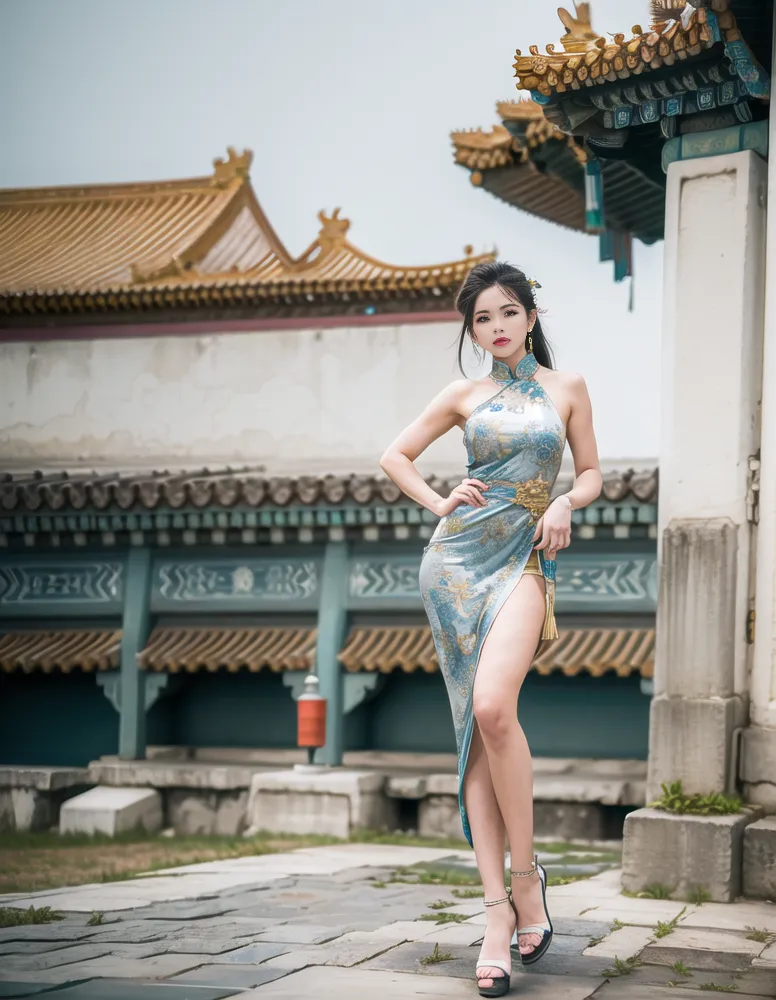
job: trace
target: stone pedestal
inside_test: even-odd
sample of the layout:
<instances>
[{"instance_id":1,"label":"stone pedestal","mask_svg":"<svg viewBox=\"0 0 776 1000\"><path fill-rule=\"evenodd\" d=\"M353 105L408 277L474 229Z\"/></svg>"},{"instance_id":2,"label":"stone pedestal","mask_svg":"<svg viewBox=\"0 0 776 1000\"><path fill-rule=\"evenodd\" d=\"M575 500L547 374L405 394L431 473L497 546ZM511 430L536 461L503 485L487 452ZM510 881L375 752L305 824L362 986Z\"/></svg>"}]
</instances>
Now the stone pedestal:
<instances>
[{"instance_id":1,"label":"stone pedestal","mask_svg":"<svg viewBox=\"0 0 776 1000\"><path fill-rule=\"evenodd\" d=\"M354 829L395 830L398 818L398 801L385 795L386 776L372 772L322 768L320 772L313 774L297 771L287 771L256 774L252 779L248 805L249 831L266 831L275 833L318 834L347 838Z\"/></svg>"},{"instance_id":2,"label":"stone pedestal","mask_svg":"<svg viewBox=\"0 0 776 1000\"><path fill-rule=\"evenodd\" d=\"M754 823L747 827L744 836L744 854L743 887L744 895L749 898L776 901L776 816L769 816Z\"/></svg>"},{"instance_id":3,"label":"stone pedestal","mask_svg":"<svg viewBox=\"0 0 776 1000\"><path fill-rule=\"evenodd\" d=\"M696 893L716 902L731 902L742 893L742 864L745 829L759 817L759 810L748 810L743 813L726 816L693 816L677 815L646 807L629 814L625 819L622 888L628 891L639 892L656 885L666 887L674 899L693 899Z\"/></svg>"},{"instance_id":4,"label":"stone pedestal","mask_svg":"<svg viewBox=\"0 0 776 1000\"><path fill-rule=\"evenodd\" d=\"M60 833L101 833L110 836L140 828L149 833L159 832L162 824L162 801L159 793L151 789L104 787L96 787L69 800L63 806L60 813Z\"/></svg>"}]
</instances>

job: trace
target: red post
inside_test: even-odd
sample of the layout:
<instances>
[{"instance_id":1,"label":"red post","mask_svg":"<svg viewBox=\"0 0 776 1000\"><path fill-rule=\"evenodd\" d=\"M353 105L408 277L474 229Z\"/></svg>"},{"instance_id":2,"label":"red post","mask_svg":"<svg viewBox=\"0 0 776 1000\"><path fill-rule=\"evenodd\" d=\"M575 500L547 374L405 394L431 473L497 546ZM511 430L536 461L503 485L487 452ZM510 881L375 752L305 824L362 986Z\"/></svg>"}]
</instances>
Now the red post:
<instances>
[{"instance_id":1,"label":"red post","mask_svg":"<svg viewBox=\"0 0 776 1000\"><path fill-rule=\"evenodd\" d=\"M303 692L297 700L297 718L298 726L297 743L300 748L306 748L308 752L308 762L312 765L315 749L323 747L326 741L326 716L327 700L319 694L319 682L317 676L310 673L305 679Z\"/></svg>"}]
</instances>

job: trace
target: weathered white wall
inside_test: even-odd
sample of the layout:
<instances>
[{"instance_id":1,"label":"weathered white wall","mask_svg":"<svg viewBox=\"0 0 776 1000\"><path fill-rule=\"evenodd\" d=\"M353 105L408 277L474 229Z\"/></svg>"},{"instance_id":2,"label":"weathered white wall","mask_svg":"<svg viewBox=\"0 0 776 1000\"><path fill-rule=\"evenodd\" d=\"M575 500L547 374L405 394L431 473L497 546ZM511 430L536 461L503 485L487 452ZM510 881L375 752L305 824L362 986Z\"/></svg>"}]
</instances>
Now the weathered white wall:
<instances>
[{"instance_id":1,"label":"weathered white wall","mask_svg":"<svg viewBox=\"0 0 776 1000\"><path fill-rule=\"evenodd\" d=\"M411 325L266 332L0 344L0 467L185 467L263 464L271 474L301 474L313 472L376 473L383 448L457 374L454 347L458 330L454 321ZM430 448L419 464L423 473L462 474L466 462L461 432L456 429Z\"/></svg>"}]
</instances>

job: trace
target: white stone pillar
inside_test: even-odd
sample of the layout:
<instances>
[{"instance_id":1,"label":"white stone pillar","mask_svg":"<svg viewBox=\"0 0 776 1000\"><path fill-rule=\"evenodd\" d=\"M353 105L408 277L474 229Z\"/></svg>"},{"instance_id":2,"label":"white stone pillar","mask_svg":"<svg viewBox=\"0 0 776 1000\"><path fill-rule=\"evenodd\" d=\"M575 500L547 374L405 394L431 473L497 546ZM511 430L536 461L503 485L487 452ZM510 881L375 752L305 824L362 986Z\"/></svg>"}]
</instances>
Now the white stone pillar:
<instances>
[{"instance_id":1,"label":"white stone pillar","mask_svg":"<svg viewBox=\"0 0 776 1000\"><path fill-rule=\"evenodd\" d=\"M761 422L761 459L757 548L754 652L750 685L751 710L750 725L743 737L741 770L746 798L776 812L776 102L772 102L770 114L767 243ZM776 41L776 21L773 35Z\"/></svg>"},{"instance_id":2,"label":"white stone pillar","mask_svg":"<svg viewBox=\"0 0 776 1000\"><path fill-rule=\"evenodd\" d=\"M749 457L757 452L762 337L766 163L751 151L674 163L668 171L665 242L659 515L660 582L654 700L651 709L648 799L658 796L661 783L681 779L687 792L722 791L732 780L733 731L746 722L750 650L745 633L751 592L750 571L751 530L746 505Z\"/></svg>"}]
</instances>

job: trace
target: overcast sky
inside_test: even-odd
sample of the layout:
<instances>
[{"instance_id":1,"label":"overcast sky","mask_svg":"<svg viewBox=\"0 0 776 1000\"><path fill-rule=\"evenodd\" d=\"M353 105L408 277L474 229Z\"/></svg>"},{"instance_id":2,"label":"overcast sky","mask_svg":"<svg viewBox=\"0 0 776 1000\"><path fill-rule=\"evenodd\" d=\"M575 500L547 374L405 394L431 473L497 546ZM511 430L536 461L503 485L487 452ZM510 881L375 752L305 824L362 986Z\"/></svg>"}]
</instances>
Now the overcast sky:
<instances>
[{"instance_id":1,"label":"overcast sky","mask_svg":"<svg viewBox=\"0 0 776 1000\"><path fill-rule=\"evenodd\" d=\"M99 0L0 0L0 187L149 180L204 175L227 145L254 150L252 180L260 202L291 253L299 253L317 235L317 211L340 206L352 223L349 238L369 253L395 264L435 263L461 256L464 245L491 248L539 279L549 335L556 347L559 366L583 372L590 386L602 456L645 460L657 455L662 243L651 249L636 244L635 311L628 313L628 283L614 285L611 264L599 264L597 240L537 220L472 187L465 170L453 164L450 130L496 123L495 101L516 97L512 66L515 48L557 41L563 31L553 1L509 0ZM623 31L648 20L648 0L593 0L593 23L600 33Z\"/></svg>"}]
</instances>

